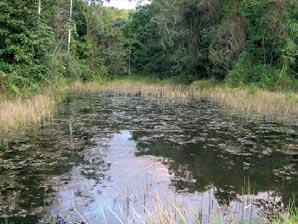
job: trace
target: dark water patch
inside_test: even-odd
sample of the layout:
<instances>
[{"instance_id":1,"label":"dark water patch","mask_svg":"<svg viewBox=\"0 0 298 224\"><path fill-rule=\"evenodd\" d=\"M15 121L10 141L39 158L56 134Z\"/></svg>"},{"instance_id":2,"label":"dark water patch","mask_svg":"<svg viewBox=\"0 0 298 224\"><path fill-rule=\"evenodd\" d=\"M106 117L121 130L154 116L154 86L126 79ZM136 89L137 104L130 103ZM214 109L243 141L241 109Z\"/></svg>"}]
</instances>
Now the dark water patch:
<instances>
[{"instance_id":1,"label":"dark water patch","mask_svg":"<svg viewBox=\"0 0 298 224\"><path fill-rule=\"evenodd\" d=\"M16 140L0 150L0 223L36 223L38 219L42 224L52 220L74 223L85 218L90 223L97 223L105 217L111 223L119 222L114 213L131 216L132 208L142 216L146 217L145 207L156 202L152 199L158 197L166 204L176 204L184 208L200 211L204 223L216 218L214 213L219 210L227 216L229 210L238 219L257 219L264 216L270 217L274 204L285 211L289 202L297 192L297 126L282 126L278 123L252 120L243 122L230 117L217 105L207 101L193 100L178 102L134 96L132 97L90 94L69 96L58 112L53 122L43 124L38 132L28 134L24 139ZM253 197L253 203L247 203Z\"/></svg>"}]
</instances>

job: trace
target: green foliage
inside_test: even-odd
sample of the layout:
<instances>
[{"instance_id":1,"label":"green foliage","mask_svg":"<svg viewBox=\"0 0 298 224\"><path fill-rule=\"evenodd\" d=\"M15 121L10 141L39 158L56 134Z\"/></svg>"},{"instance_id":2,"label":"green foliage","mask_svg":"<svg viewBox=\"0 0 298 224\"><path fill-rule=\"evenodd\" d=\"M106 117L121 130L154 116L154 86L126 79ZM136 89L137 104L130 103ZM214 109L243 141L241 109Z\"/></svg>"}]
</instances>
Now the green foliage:
<instances>
[{"instance_id":1,"label":"green foliage","mask_svg":"<svg viewBox=\"0 0 298 224\"><path fill-rule=\"evenodd\" d=\"M21 95L21 88L31 89L33 91L38 90L38 85L45 82L48 83L57 77L64 77L71 79L93 80L108 76L112 74L122 74L127 72L127 52L124 48L125 39L123 29L128 19L129 12L124 10L119 10L112 8L106 8L101 5L102 1L93 1L89 7L84 1L78 0L74 0L73 5L73 16L71 20L69 18L70 0L42 0L41 14L38 13L38 1L32 0L25 0L23 1L1 1L0 4L0 69L1 73L0 80L0 90L5 88ZM69 29L71 32L71 39L70 52L68 52L68 35Z\"/></svg>"},{"instance_id":2,"label":"green foliage","mask_svg":"<svg viewBox=\"0 0 298 224\"><path fill-rule=\"evenodd\" d=\"M226 79L232 86L247 85L251 83L257 84L261 87L269 87L273 89L273 90L280 87L289 88L293 85L294 79L289 76L288 74L269 65L265 65L261 64L257 65L250 62L244 63L237 63L233 70L230 71Z\"/></svg>"},{"instance_id":3,"label":"green foliage","mask_svg":"<svg viewBox=\"0 0 298 224\"><path fill-rule=\"evenodd\" d=\"M133 66L136 72L155 73L161 74L161 77L166 78L174 76L178 77L177 79L191 80L197 78L207 77L211 70L210 65L205 61L208 61L208 55L211 38L215 31L215 25L221 14L215 13L222 3L218 0L206 1L166 1L156 0L149 5L139 8L137 12L133 15L127 31ZM217 16L211 16L212 14Z\"/></svg>"},{"instance_id":4,"label":"green foliage","mask_svg":"<svg viewBox=\"0 0 298 224\"><path fill-rule=\"evenodd\" d=\"M85 80L95 79L97 76L101 77L106 76L109 74L124 73L126 70L126 50L123 48L124 42L123 28L129 14L125 11L112 8L105 8L99 5L88 6L82 1L78 0L75 5L74 14L74 18L76 26L77 34L75 41L75 50L73 53L81 65L81 74L79 77Z\"/></svg>"},{"instance_id":5,"label":"green foliage","mask_svg":"<svg viewBox=\"0 0 298 224\"><path fill-rule=\"evenodd\" d=\"M7 82L11 84L12 89L17 92L17 87L26 86L36 89L35 83L46 79L46 68L48 60L48 50L51 43L53 43L53 33L50 27L45 23L43 18L38 17L36 12L35 1L29 0L25 1L1 1L0 8L1 13L0 16L0 69L7 74Z\"/></svg>"},{"instance_id":6,"label":"green foliage","mask_svg":"<svg viewBox=\"0 0 298 224\"><path fill-rule=\"evenodd\" d=\"M140 8L132 15L131 20L127 27L127 47L131 53L133 72L144 73L157 73L162 78L168 78L190 82L195 79L202 78L210 78L225 79L233 86L245 85L256 82L258 86L274 89L279 88L293 88L293 84L297 78L297 4L291 0L265 0L261 1L251 0L239 0L235 1L219 0L190 0L185 1L153 0L151 4Z\"/></svg>"},{"instance_id":7,"label":"green foliage","mask_svg":"<svg viewBox=\"0 0 298 224\"><path fill-rule=\"evenodd\" d=\"M127 41L126 46L130 54L131 52L131 62L135 69L135 71L146 73L162 73L162 71L166 69L165 62L164 60L163 62L162 47L158 40L157 29L158 28L156 24L150 21L152 17L157 11L157 7L153 4L142 7L137 13L132 15L131 21L125 28L125 32L127 37ZM158 64L160 66L154 66Z\"/></svg>"},{"instance_id":8,"label":"green foliage","mask_svg":"<svg viewBox=\"0 0 298 224\"><path fill-rule=\"evenodd\" d=\"M285 36L284 30L281 23L282 22L279 13L283 10L281 4L277 1L270 0L264 1L247 0L243 0L240 9L240 14L246 20L247 31L249 34L246 41L246 48L250 54L254 55L254 59L259 62L263 62L263 64L276 64L279 58L279 50L282 44L283 37Z\"/></svg>"},{"instance_id":9,"label":"green foliage","mask_svg":"<svg viewBox=\"0 0 298 224\"><path fill-rule=\"evenodd\" d=\"M101 1L92 1L91 6L80 0L73 0L73 17L69 18L70 0L42 0L41 15L38 14L38 1L32 0L22 1L0 1L0 8L0 75L0 90L9 89L16 93L21 95L21 88L26 87L36 92L40 83L48 83L55 78L64 76L69 79L96 80L130 73L149 74L182 83L190 83L198 79L212 78L226 81L234 86L245 85L254 85L271 89L284 88L297 89L298 26L297 19L297 4L295 0L239 0L235 1L223 0L186 0L182 1L160 0L152 0L150 4L139 7L135 12L103 7ZM68 32L71 32L70 52L68 52Z\"/></svg>"}]
</instances>

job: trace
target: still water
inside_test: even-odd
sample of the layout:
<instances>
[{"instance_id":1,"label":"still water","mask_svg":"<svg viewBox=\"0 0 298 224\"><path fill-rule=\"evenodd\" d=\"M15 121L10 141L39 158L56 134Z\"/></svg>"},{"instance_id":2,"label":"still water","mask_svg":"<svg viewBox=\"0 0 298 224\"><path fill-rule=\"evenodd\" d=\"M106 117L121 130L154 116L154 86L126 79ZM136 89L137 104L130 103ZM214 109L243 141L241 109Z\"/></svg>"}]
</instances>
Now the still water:
<instances>
[{"instance_id":1,"label":"still water","mask_svg":"<svg viewBox=\"0 0 298 224\"><path fill-rule=\"evenodd\" d=\"M270 222L277 210L286 211L298 192L298 184L297 125L286 126L271 122L253 120L241 120L234 117L217 105L208 101L190 99L182 102L136 96L130 96L107 94L87 94L85 95L70 95L60 108L53 121L45 123L38 130L28 134L24 138L14 140L7 146L2 146L0 153L0 223L144 223L145 218L156 217L165 207L178 219L178 213L183 211L189 223L200 221L204 223L213 223L217 221L230 224L233 220L253 222L259 221Z\"/></svg>"}]
</instances>

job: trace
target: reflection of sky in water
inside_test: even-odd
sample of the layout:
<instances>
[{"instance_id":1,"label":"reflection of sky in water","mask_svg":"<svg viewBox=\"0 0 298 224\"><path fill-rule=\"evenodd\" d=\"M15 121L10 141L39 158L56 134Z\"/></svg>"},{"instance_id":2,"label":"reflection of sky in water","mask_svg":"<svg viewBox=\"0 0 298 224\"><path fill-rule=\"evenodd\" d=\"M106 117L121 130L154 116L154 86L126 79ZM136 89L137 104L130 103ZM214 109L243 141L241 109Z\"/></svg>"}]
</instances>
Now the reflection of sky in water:
<instances>
[{"instance_id":1,"label":"reflection of sky in water","mask_svg":"<svg viewBox=\"0 0 298 224\"><path fill-rule=\"evenodd\" d=\"M287 149L291 151L297 147L297 126L285 127L273 122L257 121L239 121L230 116L217 105L207 101L199 101L174 102L163 99L117 96L102 96L98 94L70 96L62 106L53 121L45 124L37 132L30 133L22 140L13 142L0 153L0 223L5 222L1 217L10 215L12 223L36 223L43 211L50 205L49 215L60 215L69 219L79 219L79 214L96 223L106 215L110 219L115 219L115 213L126 214L128 206L130 218L136 212L142 214L146 206L157 203L153 200L158 197L165 203L178 205L190 211L202 212L206 223L211 217L211 213L230 214L232 210L239 219L254 218L258 210L251 206L246 193L248 178L255 195L257 206L270 207L272 203L283 207L297 190L297 156L283 154L277 151ZM271 211L264 209L263 214Z\"/></svg>"},{"instance_id":2,"label":"reflection of sky in water","mask_svg":"<svg viewBox=\"0 0 298 224\"><path fill-rule=\"evenodd\" d=\"M146 207L148 211L160 201L163 205L171 207L173 205L191 213L188 217L195 217L195 214L202 212L204 222L208 222L216 218L219 213L222 219L232 216L239 220L256 220L258 209L253 205L248 196L241 196L241 201L233 200L229 206L219 205L214 195L216 190L213 186L201 193L197 192L193 193L182 192L178 193L174 187L170 187L173 174L171 175L166 165L161 162L161 158L156 158L149 156L139 157L135 157L135 153L136 143L132 140L132 136L129 131L122 131L113 136L107 149L102 149L94 148L89 150L88 155L93 157L97 155L93 154L102 150L97 156L102 156L103 150L105 163L111 164L102 181L97 181L90 179L86 175L82 175L80 167L74 168L71 173L71 182L59 189L57 193L57 199L50 209L49 216L55 216L57 213L67 221L76 221L84 219L89 223L101 223L106 220L110 223L121 223L118 219L124 220L136 218L136 214L143 215ZM260 193L254 197L267 199L268 195L265 193ZM90 166L92 166L92 157L91 162ZM96 171L96 164L94 168Z\"/></svg>"}]
</instances>

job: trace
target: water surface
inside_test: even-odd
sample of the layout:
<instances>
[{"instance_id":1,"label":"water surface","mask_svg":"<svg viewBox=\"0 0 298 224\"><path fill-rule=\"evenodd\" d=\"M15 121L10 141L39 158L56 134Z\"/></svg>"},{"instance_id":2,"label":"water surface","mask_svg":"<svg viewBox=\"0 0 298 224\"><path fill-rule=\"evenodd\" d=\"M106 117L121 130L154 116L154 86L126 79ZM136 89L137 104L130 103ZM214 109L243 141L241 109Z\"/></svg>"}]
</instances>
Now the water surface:
<instances>
[{"instance_id":1,"label":"water surface","mask_svg":"<svg viewBox=\"0 0 298 224\"><path fill-rule=\"evenodd\" d=\"M190 99L182 102L175 102L164 99L155 99L138 96L114 96L110 94L87 94L85 95L71 95L61 107L53 121L45 123L39 131L28 134L25 138L15 140L1 150L0 157L0 223L73 223L77 222L96 223L114 223L129 222L150 216L150 212L159 204L184 210L193 218L198 217L204 223L210 223L218 219L229 224L232 219L244 221L268 220L273 217L273 209L286 210L290 200L294 199L298 189L297 176L297 125L287 126L272 122L252 120L241 120L231 116L219 106L208 101Z\"/></svg>"}]
</instances>

